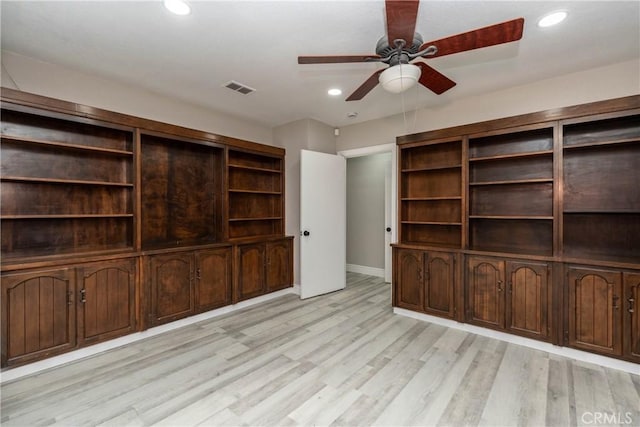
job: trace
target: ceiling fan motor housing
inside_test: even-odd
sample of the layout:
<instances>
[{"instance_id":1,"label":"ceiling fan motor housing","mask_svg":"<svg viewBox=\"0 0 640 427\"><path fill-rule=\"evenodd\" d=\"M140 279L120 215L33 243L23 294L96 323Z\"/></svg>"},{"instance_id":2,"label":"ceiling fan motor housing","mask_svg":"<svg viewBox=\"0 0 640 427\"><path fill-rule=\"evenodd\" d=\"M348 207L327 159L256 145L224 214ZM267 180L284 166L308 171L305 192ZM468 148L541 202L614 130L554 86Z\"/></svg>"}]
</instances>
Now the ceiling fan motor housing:
<instances>
[{"instance_id":1,"label":"ceiling fan motor housing","mask_svg":"<svg viewBox=\"0 0 640 427\"><path fill-rule=\"evenodd\" d=\"M392 66L399 64L407 64L412 58L409 56L418 52L420 47L423 43L423 38L418 32L414 33L414 38L410 46L404 45L400 48L400 53L398 53L398 47L393 43L390 44L387 35L380 38L376 46L376 54L383 58L388 58L390 59L381 61Z\"/></svg>"}]
</instances>

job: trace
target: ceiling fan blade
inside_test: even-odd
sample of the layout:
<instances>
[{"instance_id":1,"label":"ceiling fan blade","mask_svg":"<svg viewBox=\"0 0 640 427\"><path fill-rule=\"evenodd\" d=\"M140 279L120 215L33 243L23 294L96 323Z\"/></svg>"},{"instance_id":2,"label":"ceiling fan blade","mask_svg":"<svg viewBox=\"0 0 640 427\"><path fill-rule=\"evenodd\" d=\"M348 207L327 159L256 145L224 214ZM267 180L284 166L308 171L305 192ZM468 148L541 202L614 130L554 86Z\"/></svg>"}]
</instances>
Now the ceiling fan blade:
<instances>
[{"instance_id":1,"label":"ceiling fan blade","mask_svg":"<svg viewBox=\"0 0 640 427\"><path fill-rule=\"evenodd\" d=\"M413 43L419 3L419 0L386 0L386 10L387 32L388 40L390 46L394 46L393 41L400 38L406 42L406 46L410 47Z\"/></svg>"},{"instance_id":2,"label":"ceiling fan blade","mask_svg":"<svg viewBox=\"0 0 640 427\"><path fill-rule=\"evenodd\" d=\"M361 100L365 96L379 83L378 79L380 74L385 70L383 69L377 71L373 74L359 87L345 100L348 101L354 101Z\"/></svg>"},{"instance_id":3,"label":"ceiling fan blade","mask_svg":"<svg viewBox=\"0 0 640 427\"><path fill-rule=\"evenodd\" d=\"M374 54L370 55L356 55L334 56L298 56L298 64L317 64L340 63L372 62L379 60L381 56Z\"/></svg>"},{"instance_id":4,"label":"ceiling fan blade","mask_svg":"<svg viewBox=\"0 0 640 427\"><path fill-rule=\"evenodd\" d=\"M417 62L414 64L421 68L421 75L419 81L422 85L439 95L450 89L456 85L456 83L433 68L423 62Z\"/></svg>"},{"instance_id":5,"label":"ceiling fan blade","mask_svg":"<svg viewBox=\"0 0 640 427\"><path fill-rule=\"evenodd\" d=\"M430 58L442 56L485 47L516 41L521 39L523 32L524 18L519 18L513 20L485 27L423 44L418 50L422 50L432 45L437 46L437 53L433 55L429 55Z\"/></svg>"}]
</instances>

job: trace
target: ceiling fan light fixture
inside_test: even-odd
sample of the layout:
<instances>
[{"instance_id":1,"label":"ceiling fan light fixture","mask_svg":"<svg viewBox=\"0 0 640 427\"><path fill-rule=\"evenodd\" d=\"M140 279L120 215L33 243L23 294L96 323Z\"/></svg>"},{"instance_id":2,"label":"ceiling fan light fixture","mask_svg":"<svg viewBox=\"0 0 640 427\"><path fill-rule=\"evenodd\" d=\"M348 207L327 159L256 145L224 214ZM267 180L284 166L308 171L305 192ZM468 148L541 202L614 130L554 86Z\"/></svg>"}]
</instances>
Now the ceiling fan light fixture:
<instances>
[{"instance_id":1,"label":"ceiling fan light fixture","mask_svg":"<svg viewBox=\"0 0 640 427\"><path fill-rule=\"evenodd\" d=\"M420 67L412 64L399 64L390 67L383 71L379 76L379 81L385 90L392 93L400 93L405 91L414 86L420 77L421 73Z\"/></svg>"},{"instance_id":2,"label":"ceiling fan light fixture","mask_svg":"<svg viewBox=\"0 0 640 427\"><path fill-rule=\"evenodd\" d=\"M191 11L191 6L183 0L164 0L163 3L164 7L171 12L177 15L189 15Z\"/></svg>"},{"instance_id":3,"label":"ceiling fan light fixture","mask_svg":"<svg viewBox=\"0 0 640 427\"><path fill-rule=\"evenodd\" d=\"M565 20L568 14L566 11L556 11L543 16L538 22L538 26L543 28L553 26Z\"/></svg>"}]
</instances>

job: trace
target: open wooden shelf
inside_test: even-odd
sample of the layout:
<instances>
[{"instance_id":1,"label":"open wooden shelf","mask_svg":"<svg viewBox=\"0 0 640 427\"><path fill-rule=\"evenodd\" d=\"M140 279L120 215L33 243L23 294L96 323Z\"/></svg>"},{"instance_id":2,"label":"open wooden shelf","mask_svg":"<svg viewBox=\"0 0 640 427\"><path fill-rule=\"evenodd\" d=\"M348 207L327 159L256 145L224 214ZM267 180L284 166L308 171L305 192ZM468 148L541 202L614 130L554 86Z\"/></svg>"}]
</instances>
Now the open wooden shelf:
<instances>
[{"instance_id":1,"label":"open wooden shelf","mask_svg":"<svg viewBox=\"0 0 640 427\"><path fill-rule=\"evenodd\" d=\"M84 151L95 152L103 154L109 154L119 156L132 156L133 152L129 151L82 145L59 142L25 137L20 137L3 134L1 135L2 142L31 144L58 149L78 151Z\"/></svg>"},{"instance_id":2,"label":"open wooden shelf","mask_svg":"<svg viewBox=\"0 0 640 427\"><path fill-rule=\"evenodd\" d=\"M478 157L473 157L469 158L469 162L480 162L489 161L508 160L512 159L532 157L547 156L553 156L553 150L541 150L543 151L538 151L515 153L503 154L490 156Z\"/></svg>"},{"instance_id":3,"label":"open wooden shelf","mask_svg":"<svg viewBox=\"0 0 640 427\"><path fill-rule=\"evenodd\" d=\"M282 172L281 170L277 169L266 168L249 166L245 165L233 164L228 164L229 168L244 169L242 170L255 171L261 172L272 173L281 174Z\"/></svg>"},{"instance_id":4,"label":"open wooden shelf","mask_svg":"<svg viewBox=\"0 0 640 427\"><path fill-rule=\"evenodd\" d=\"M640 137L634 137L632 138L624 138L615 140L599 141L569 145L562 146L564 150L581 149L588 149L595 148L593 149L609 146L616 146L625 144L636 143L640 143Z\"/></svg>"},{"instance_id":5,"label":"open wooden shelf","mask_svg":"<svg viewBox=\"0 0 640 427\"><path fill-rule=\"evenodd\" d=\"M103 186L128 187L132 187L135 185L131 183L124 183L100 181L77 180L73 179L45 178L17 176L0 176L0 181L28 182L39 183L62 184L84 185Z\"/></svg>"},{"instance_id":6,"label":"open wooden shelf","mask_svg":"<svg viewBox=\"0 0 640 427\"><path fill-rule=\"evenodd\" d=\"M469 215L469 219L486 219L509 220L553 220L553 216L535 216L527 215L529 216L521 215Z\"/></svg>"},{"instance_id":7,"label":"open wooden shelf","mask_svg":"<svg viewBox=\"0 0 640 427\"><path fill-rule=\"evenodd\" d=\"M549 178L536 178L534 179L525 179L503 180L497 181L475 182L470 182L469 185L472 186L479 186L502 185L513 185L543 183L553 183L553 179Z\"/></svg>"},{"instance_id":8,"label":"open wooden shelf","mask_svg":"<svg viewBox=\"0 0 640 427\"><path fill-rule=\"evenodd\" d=\"M46 214L42 215L1 215L0 219L4 220L9 219L69 219L76 218L74 219L91 218L125 218L129 217L131 218L135 215L131 214L71 214L49 215Z\"/></svg>"},{"instance_id":9,"label":"open wooden shelf","mask_svg":"<svg viewBox=\"0 0 640 427\"><path fill-rule=\"evenodd\" d=\"M446 169L457 169L462 167L462 165L460 164L456 164L452 165L447 165L428 167L418 168L408 169L404 169L400 172L407 173L417 172L434 171Z\"/></svg>"},{"instance_id":10,"label":"open wooden shelf","mask_svg":"<svg viewBox=\"0 0 640 427\"><path fill-rule=\"evenodd\" d=\"M263 221L278 220L282 220L282 217L252 217L250 218L230 218L229 220L230 222L251 221Z\"/></svg>"}]
</instances>

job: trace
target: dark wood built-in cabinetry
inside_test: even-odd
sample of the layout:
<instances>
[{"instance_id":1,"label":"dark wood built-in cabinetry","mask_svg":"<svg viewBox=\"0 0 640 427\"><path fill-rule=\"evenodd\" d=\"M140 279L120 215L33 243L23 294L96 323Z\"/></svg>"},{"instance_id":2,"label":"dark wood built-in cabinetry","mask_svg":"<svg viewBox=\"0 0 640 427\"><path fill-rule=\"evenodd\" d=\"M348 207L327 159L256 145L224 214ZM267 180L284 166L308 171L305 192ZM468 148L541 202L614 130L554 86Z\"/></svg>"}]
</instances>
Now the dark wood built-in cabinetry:
<instances>
[{"instance_id":1,"label":"dark wood built-in cabinetry","mask_svg":"<svg viewBox=\"0 0 640 427\"><path fill-rule=\"evenodd\" d=\"M640 290L640 96L630 97L399 137L399 242L394 245L394 306L457 320L492 329L633 361L640 362L640 319L638 298ZM450 291L453 311L435 310L430 305L430 289ZM453 269L435 279L429 260L434 256Z\"/></svg>"},{"instance_id":2,"label":"dark wood built-in cabinetry","mask_svg":"<svg viewBox=\"0 0 640 427\"><path fill-rule=\"evenodd\" d=\"M292 240L284 235L284 149L225 137L15 91L3 88L0 166L0 204L2 272L2 367L22 364L182 318L292 286ZM240 257L246 247L261 247L260 264L240 268L250 256ZM251 274L261 277L254 285Z\"/></svg>"}]
</instances>

